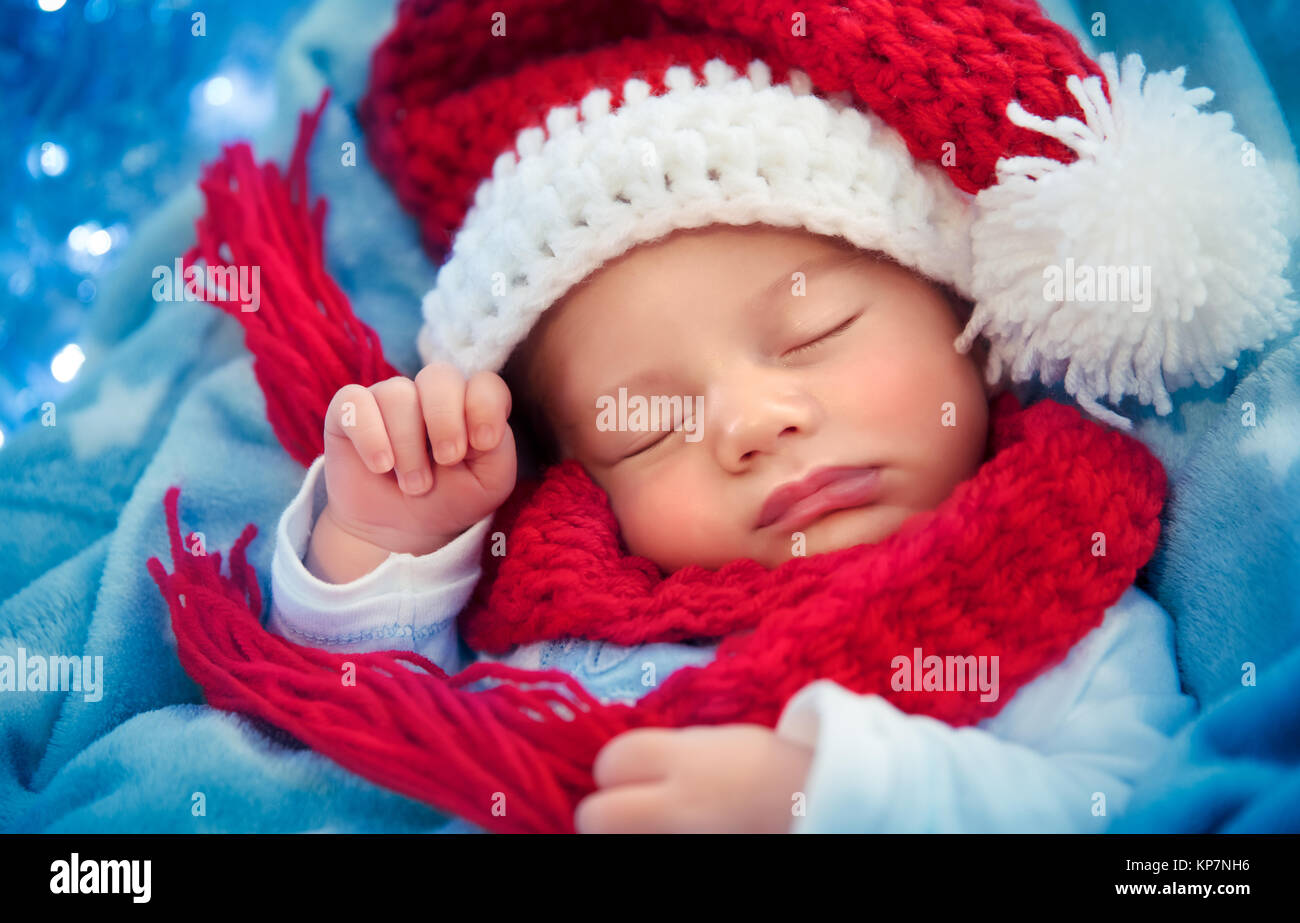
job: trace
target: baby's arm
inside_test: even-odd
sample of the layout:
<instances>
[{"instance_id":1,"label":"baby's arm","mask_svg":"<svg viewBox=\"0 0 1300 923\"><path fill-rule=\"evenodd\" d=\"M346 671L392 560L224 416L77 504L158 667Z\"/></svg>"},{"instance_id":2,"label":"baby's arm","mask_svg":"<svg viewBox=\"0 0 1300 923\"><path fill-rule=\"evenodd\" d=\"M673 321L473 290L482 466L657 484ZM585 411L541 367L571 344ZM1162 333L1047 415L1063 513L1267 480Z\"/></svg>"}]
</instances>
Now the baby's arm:
<instances>
[{"instance_id":1,"label":"baby's arm","mask_svg":"<svg viewBox=\"0 0 1300 923\"><path fill-rule=\"evenodd\" d=\"M935 719L904 713L878 695L858 695L827 679L811 683L789 701L775 729L778 736L815 748L806 784L807 814L796 819L792 832L1097 832L1126 807L1135 781L1170 749L1170 737L1195 714L1195 701L1182 693L1173 655L1171 620L1151 598L1132 586L1107 612L1102 624L1074 646L1064 662L1023 687L999 713L973 727L956 728ZM1103 794L1105 814L1095 814L1101 803L1094 793Z\"/></svg>"},{"instance_id":2,"label":"baby's arm","mask_svg":"<svg viewBox=\"0 0 1300 923\"><path fill-rule=\"evenodd\" d=\"M480 575L481 551L493 517L490 513L438 550L423 555L389 552L370 571L347 582L334 583L314 575L304 563L304 554L326 502L322 455L313 462L299 491L278 522L272 569L272 595L267 628L297 643L340 653L398 649L417 651L451 674L462 670L454 618L463 609Z\"/></svg>"}]
</instances>

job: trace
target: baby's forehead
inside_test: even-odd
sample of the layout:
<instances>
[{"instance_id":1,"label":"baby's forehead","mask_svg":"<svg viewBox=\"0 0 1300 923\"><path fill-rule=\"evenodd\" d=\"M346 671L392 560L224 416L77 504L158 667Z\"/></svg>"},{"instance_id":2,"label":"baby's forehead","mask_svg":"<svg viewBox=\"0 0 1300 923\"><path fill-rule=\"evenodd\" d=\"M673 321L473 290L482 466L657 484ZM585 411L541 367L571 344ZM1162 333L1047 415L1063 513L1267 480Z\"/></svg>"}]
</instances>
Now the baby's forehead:
<instances>
[{"instance_id":1,"label":"baby's forehead","mask_svg":"<svg viewBox=\"0 0 1300 923\"><path fill-rule=\"evenodd\" d=\"M609 391L612 384L603 379L638 372L653 380L655 367L646 365L646 355L658 355L663 344L642 336L669 321L650 310L618 314L619 291L636 286L637 274L602 276L600 269L571 288L542 315L519 351L528 355L533 399L556 435L571 435L591 424L587 413L594 398ZM809 303L809 299L784 298L794 285L882 262L877 254L853 246L846 241L828 239L828 245L765 263L761 276L751 270L736 281L734 302L718 309L747 324L762 317L775 323L792 311L791 302ZM690 331L694 346L712 337L730 337L732 333L710 324L696 324ZM699 305L678 301L681 316L672 319L679 324L698 317ZM588 295L578 315L563 316L582 292ZM616 355L610 355L611 343L617 343ZM605 336L617 330L617 337Z\"/></svg>"}]
</instances>

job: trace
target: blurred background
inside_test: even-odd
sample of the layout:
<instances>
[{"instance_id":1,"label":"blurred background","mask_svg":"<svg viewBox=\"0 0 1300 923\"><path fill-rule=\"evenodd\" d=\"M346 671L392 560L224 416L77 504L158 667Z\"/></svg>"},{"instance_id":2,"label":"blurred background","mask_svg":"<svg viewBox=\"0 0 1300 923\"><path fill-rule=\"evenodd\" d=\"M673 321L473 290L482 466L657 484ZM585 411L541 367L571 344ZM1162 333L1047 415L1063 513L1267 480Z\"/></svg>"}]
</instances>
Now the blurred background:
<instances>
[{"instance_id":1,"label":"blurred background","mask_svg":"<svg viewBox=\"0 0 1300 923\"><path fill-rule=\"evenodd\" d=\"M273 67L277 49L309 3L298 0L0 0L0 206L0 440L39 415L41 402L58 399L71 387L84 357L77 340L105 275L113 269L139 221L180 189L197 181L200 165L218 154L222 142L258 134L275 114Z\"/></svg>"},{"instance_id":2,"label":"blurred background","mask_svg":"<svg viewBox=\"0 0 1300 923\"><path fill-rule=\"evenodd\" d=\"M197 178L200 165L216 156L223 141L258 135L275 115L273 68L278 46L312 3L308 0L0 0L0 207L0 441L39 416L42 401L58 401L74 381L84 356L78 339L106 275L113 268L143 216ZM1189 0L1179 6L1191 21L1198 6L1235 13L1287 121L1292 140L1300 112L1300 0L1236 0L1230 5ZM1086 29L1092 10L1108 10L1113 23L1139 4L1067 2ZM1159 44L1149 33L1141 49L1152 69L1186 62L1184 58L1161 62ZM1211 83L1220 93L1211 107L1242 105ZM1161 28L1177 34L1181 24L1166 15ZM1187 84L1208 78L1191 67ZM1111 49L1105 37L1094 40L1099 51Z\"/></svg>"}]
</instances>

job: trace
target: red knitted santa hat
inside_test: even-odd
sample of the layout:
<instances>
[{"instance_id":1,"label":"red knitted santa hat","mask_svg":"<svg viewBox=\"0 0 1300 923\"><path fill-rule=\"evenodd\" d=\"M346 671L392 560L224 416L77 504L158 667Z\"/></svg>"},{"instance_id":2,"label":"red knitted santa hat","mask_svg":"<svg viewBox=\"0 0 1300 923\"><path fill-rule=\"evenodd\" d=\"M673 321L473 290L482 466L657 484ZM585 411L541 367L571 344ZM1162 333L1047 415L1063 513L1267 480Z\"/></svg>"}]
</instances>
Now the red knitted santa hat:
<instances>
[{"instance_id":1,"label":"red knitted santa hat","mask_svg":"<svg viewBox=\"0 0 1300 923\"><path fill-rule=\"evenodd\" d=\"M1183 70L1145 76L1140 58L1088 60L1073 37L1043 16L1031 0L853 0L849 2L532 0L528 2L404 0L394 28L374 54L370 87L360 109L372 156L420 223L429 252L444 263L425 301L418 347L423 361L447 360L464 372L499 370L542 313L593 270L632 247L679 229L718 223L804 227L885 254L970 298L976 309L955 347L966 352L981 333L990 339L989 379L1061 381L1086 410L1124 428L1130 422L1099 404L1132 395L1164 414L1172 410L1168 390L1218 381L1240 354L1290 329L1299 313L1282 276L1289 249L1279 227L1278 188L1261 162L1246 157L1229 115L1197 110L1213 93L1182 87Z\"/></svg>"}]
</instances>

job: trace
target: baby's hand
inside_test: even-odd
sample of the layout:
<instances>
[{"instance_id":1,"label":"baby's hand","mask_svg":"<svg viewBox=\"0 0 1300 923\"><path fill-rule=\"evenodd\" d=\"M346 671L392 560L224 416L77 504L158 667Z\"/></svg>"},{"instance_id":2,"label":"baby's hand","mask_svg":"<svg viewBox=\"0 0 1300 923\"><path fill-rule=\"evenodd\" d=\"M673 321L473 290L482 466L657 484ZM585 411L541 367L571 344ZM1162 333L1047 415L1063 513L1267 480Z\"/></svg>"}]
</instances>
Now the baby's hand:
<instances>
[{"instance_id":1,"label":"baby's hand","mask_svg":"<svg viewBox=\"0 0 1300 923\"><path fill-rule=\"evenodd\" d=\"M501 505L515 486L517 465L514 436L507 422L512 400L506 383L495 373L479 372L467 380L449 363L431 363L410 379L397 376L367 387L350 383L337 391L327 411L324 428L324 463L328 502L325 512L342 531L389 551L424 555L441 547Z\"/></svg>"},{"instance_id":2,"label":"baby's hand","mask_svg":"<svg viewBox=\"0 0 1300 923\"><path fill-rule=\"evenodd\" d=\"M677 728L638 728L616 736L599 751L592 770L598 790L579 802L573 822L577 833L788 833L794 823L794 796L804 788L812 760L811 748L778 737L773 730L757 723Z\"/></svg>"}]
</instances>

